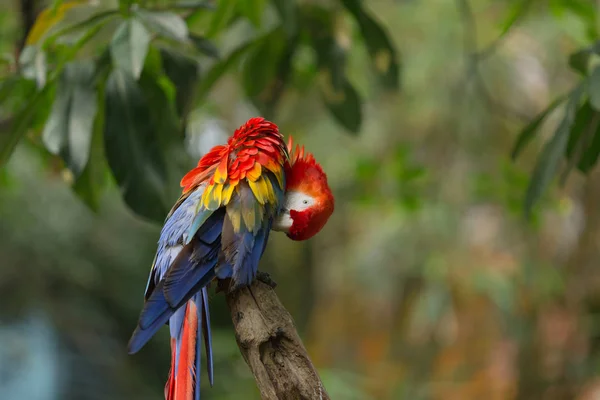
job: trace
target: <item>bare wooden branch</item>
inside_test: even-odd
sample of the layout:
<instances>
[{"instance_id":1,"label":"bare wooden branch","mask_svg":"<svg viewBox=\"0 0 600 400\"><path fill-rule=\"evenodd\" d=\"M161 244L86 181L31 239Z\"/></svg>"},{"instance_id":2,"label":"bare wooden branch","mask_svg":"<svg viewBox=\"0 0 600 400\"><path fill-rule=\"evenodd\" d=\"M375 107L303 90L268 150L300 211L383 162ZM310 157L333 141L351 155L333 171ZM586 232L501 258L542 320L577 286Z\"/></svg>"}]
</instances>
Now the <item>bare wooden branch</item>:
<instances>
[{"instance_id":1,"label":"bare wooden branch","mask_svg":"<svg viewBox=\"0 0 600 400\"><path fill-rule=\"evenodd\" d=\"M323 384L298 334L292 317L279 300L272 286L262 282L266 280L263 273L262 280L257 280L248 288L241 289L226 295L234 326L237 343L244 358L255 378L262 398L266 400L289 399L330 399Z\"/></svg>"}]
</instances>

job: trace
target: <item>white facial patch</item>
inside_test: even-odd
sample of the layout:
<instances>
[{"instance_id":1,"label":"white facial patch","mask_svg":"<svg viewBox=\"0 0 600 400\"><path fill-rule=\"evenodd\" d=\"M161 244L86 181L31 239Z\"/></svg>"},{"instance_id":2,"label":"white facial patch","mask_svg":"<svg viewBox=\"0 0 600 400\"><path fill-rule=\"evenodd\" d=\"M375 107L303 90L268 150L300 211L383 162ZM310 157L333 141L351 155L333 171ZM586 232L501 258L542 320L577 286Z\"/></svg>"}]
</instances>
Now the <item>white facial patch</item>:
<instances>
[{"instance_id":1,"label":"white facial patch","mask_svg":"<svg viewBox=\"0 0 600 400\"><path fill-rule=\"evenodd\" d=\"M294 210L300 212L305 210L313 206L317 202L314 198L302 192L291 191L286 194L284 202L284 208L288 210Z\"/></svg>"},{"instance_id":2,"label":"white facial patch","mask_svg":"<svg viewBox=\"0 0 600 400\"><path fill-rule=\"evenodd\" d=\"M279 231L288 232L292 225L293 221L290 215L290 210L301 212L313 206L317 202L314 198L302 192L292 191L286 193L284 201L283 209L279 215L275 219L272 226L272 230Z\"/></svg>"}]
</instances>

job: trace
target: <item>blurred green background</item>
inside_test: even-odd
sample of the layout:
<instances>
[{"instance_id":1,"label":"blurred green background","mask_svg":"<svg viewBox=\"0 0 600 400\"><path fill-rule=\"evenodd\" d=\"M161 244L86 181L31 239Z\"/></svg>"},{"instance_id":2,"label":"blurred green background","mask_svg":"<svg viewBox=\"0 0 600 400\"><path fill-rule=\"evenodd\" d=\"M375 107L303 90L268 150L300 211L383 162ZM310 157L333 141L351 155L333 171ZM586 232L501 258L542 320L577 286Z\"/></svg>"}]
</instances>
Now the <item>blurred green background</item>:
<instances>
[{"instance_id":1,"label":"blurred green background","mask_svg":"<svg viewBox=\"0 0 600 400\"><path fill-rule=\"evenodd\" d=\"M332 399L596 399L600 394L600 175L594 167L600 148L598 122L600 70L595 70L600 9L589 1L408 0L328 1L82 1L2 0L0 8L0 399L161 399L170 363L167 328L135 356L127 356L126 345L137 319L162 220L179 194L179 178L212 146L222 142L247 118L264 114L313 153L328 175L337 207L324 231L305 243L292 242L280 234L273 235L260 266L278 282L277 292L293 318ZM259 399L254 380L238 351L223 295L212 294L216 387L209 388L203 371L203 397L214 399ZM535 125L536 117L563 93L571 93L570 102ZM530 143L515 162L510 158L517 139ZM579 99L570 91L573 87L588 91Z\"/></svg>"}]
</instances>

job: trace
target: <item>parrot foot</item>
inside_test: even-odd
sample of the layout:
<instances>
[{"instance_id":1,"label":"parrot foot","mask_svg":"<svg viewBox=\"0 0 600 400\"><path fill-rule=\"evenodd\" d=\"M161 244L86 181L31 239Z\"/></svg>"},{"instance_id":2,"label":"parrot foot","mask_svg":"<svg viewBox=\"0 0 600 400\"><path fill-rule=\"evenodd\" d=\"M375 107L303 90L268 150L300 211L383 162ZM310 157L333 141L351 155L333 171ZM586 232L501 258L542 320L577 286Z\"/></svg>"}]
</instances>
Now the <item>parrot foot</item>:
<instances>
[{"instance_id":1,"label":"parrot foot","mask_svg":"<svg viewBox=\"0 0 600 400\"><path fill-rule=\"evenodd\" d=\"M224 293L228 293L231 286L231 279L227 278L228 279L220 279L217 281L217 285L215 291L215 293L219 293L223 292Z\"/></svg>"},{"instance_id":2,"label":"parrot foot","mask_svg":"<svg viewBox=\"0 0 600 400\"><path fill-rule=\"evenodd\" d=\"M272 279L268 273L260 271L257 271L256 278L258 280L264 283L274 289L277 285L277 283Z\"/></svg>"}]
</instances>

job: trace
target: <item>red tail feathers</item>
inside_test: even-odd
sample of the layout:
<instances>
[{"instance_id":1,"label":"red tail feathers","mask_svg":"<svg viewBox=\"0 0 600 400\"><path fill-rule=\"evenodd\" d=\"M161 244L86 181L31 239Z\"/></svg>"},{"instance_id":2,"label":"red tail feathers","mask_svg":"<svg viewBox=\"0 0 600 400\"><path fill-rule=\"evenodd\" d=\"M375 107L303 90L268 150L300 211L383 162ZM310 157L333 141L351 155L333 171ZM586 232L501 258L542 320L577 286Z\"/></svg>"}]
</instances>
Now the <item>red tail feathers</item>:
<instances>
[{"instance_id":1,"label":"red tail feathers","mask_svg":"<svg viewBox=\"0 0 600 400\"><path fill-rule=\"evenodd\" d=\"M181 337L181 341L179 349L179 353L177 353L177 345L175 337L171 339L171 350L172 354L171 367L168 380L165 387L165 396L166 400L193 400L194 396L194 386L196 371L196 341L202 339L198 337L198 312L196 304L191 300L187 302Z\"/></svg>"}]
</instances>

